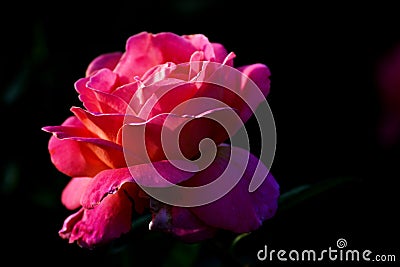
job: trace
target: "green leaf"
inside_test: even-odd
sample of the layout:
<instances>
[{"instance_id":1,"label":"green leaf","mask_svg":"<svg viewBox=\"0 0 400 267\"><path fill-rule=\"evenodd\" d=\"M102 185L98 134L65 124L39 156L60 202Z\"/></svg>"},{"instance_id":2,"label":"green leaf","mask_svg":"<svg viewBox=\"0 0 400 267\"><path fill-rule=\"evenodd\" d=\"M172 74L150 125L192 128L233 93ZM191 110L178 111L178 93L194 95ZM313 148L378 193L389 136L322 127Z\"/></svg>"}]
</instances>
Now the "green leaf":
<instances>
[{"instance_id":1,"label":"green leaf","mask_svg":"<svg viewBox=\"0 0 400 267\"><path fill-rule=\"evenodd\" d=\"M240 234L237 236L236 236L232 242L231 247L232 250L236 244L245 237L249 235L250 234L252 233L250 232L246 233Z\"/></svg>"}]
</instances>

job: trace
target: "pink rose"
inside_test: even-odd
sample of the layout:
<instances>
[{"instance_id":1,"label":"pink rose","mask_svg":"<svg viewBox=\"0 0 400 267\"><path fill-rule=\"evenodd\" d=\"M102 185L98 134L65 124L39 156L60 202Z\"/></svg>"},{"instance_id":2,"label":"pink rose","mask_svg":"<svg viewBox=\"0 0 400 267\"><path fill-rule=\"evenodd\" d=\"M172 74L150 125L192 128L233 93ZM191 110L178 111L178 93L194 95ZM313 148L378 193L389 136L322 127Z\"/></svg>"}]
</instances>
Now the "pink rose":
<instances>
[{"instance_id":1,"label":"pink rose","mask_svg":"<svg viewBox=\"0 0 400 267\"><path fill-rule=\"evenodd\" d=\"M245 122L254 114L252 108L257 107L269 92L269 70L263 63L233 68L234 53L228 53L221 44L211 42L202 34L180 36L167 32L155 34L143 32L132 36L127 40L125 53L116 52L100 55L91 62L86 71L86 76L75 83L75 88L84 107L71 107L72 115L59 126L49 126L42 128L52 134L48 146L52 162L58 170L72 178L63 191L61 199L66 208L75 212L66 219L58 235L72 243L76 241L80 246L90 248L106 243L130 231L134 219L133 209L136 213L153 212L149 229L164 231L191 243L211 237L220 229L241 233L255 230L261 226L264 220L271 218L276 212L279 187L275 180L261 161L244 149L233 147L223 143ZM168 188L171 184L189 187L198 187L215 181L230 164L243 164L247 164L234 188L216 200L204 205L192 206L172 205L156 199L143 188ZM200 156L199 142L207 138L216 144L216 157L206 167L197 171L181 169L170 160L186 158L195 161ZM254 172L263 180L255 192L248 192ZM250 81L254 82L261 92L261 97L251 90ZM233 69L243 75L239 77L221 70L225 68ZM223 119L228 126L223 127L209 117ZM213 102L190 102L197 99L213 99ZM177 144L169 140L178 133ZM235 89L220 86L219 82ZM162 137L167 132L167 143ZM234 113L239 120L229 115ZM175 145L175 149L165 148ZM190 199L190 195L183 196Z\"/></svg>"}]
</instances>

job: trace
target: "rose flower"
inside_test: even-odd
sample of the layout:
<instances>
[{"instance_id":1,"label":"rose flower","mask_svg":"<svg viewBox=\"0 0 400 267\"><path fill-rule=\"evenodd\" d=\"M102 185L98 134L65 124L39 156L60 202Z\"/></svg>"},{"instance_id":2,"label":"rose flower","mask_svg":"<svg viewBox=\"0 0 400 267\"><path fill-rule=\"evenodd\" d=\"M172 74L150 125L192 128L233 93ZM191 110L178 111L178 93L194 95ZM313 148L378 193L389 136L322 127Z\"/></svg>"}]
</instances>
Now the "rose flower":
<instances>
[{"instance_id":1,"label":"rose flower","mask_svg":"<svg viewBox=\"0 0 400 267\"><path fill-rule=\"evenodd\" d=\"M235 68L233 62L235 54L227 52L223 45L210 42L203 34L185 35L181 36L168 32L154 34L144 32L131 36L127 41L125 51L100 55L89 64L85 77L75 82L75 88L84 107L71 107L72 114L61 125L42 127L46 131L52 133L48 145L51 161L58 170L71 178L62 193L61 200L66 208L74 212L64 222L58 235L85 248L92 248L109 242L130 231L132 222L137 215L147 211L153 213L149 229L163 231L187 242L196 242L213 236L219 229L240 233L256 230L276 213L279 186L265 165L255 156L245 149L224 143L253 115L253 111L266 97L270 89L269 68L259 63ZM212 194L174 194L171 202L164 202L150 193L145 188L165 189L175 185L187 188L196 188L215 182L230 167L227 178L238 176L233 187L223 193L219 187L211 189ZM207 154L201 147L204 140L213 141L215 156L206 164L197 161ZM255 174L262 182L255 191L249 192L250 183ZM176 166L180 162L186 162L188 169ZM192 203L187 205L178 205L174 200ZM208 197L214 193L218 195L211 201ZM259 91L252 90L251 84L255 85ZM198 205L203 199L204 205Z\"/></svg>"}]
</instances>

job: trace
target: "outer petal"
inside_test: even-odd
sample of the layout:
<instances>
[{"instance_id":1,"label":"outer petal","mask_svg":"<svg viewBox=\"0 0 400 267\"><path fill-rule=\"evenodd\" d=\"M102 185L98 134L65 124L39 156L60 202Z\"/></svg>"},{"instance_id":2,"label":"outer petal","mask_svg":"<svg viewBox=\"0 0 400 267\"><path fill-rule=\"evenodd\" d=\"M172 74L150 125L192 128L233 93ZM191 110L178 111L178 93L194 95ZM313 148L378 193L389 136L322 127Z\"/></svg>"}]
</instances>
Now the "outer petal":
<instances>
[{"instance_id":1,"label":"outer petal","mask_svg":"<svg viewBox=\"0 0 400 267\"><path fill-rule=\"evenodd\" d=\"M102 139L108 140L115 143L119 143L118 137L118 133L124 122L127 123L135 122L136 123L143 122L143 120L137 117L131 115L117 114L98 114L89 112L78 107L72 107L71 110L75 115L85 126L88 130Z\"/></svg>"},{"instance_id":2,"label":"outer petal","mask_svg":"<svg viewBox=\"0 0 400 267\"><path fill-rule=\"evenodd\" d=\"M113 91L116 87L118 81L118 77L115 73L110 70L106 68L98 70L95 74L92 75L86 85L86 86L95 90L106 92L108 93Z\"/></svg>"},{"instance_id":3,"label":"outer petal","mask_svg":"<svg viewBox=\"0 0 400 267\"><path fill-rule=\"evenodd\" d=\"M65 126L50 126L42 128L48 132L52 132L54 137L58 139L58 141L54 138L50 140L49 149L51 154L58 158L51 157L53 158L60 164L63 160L64 154L69 154L65 152L71 149L67 147L63 147L63 145L71 145L71 142L61 143L59 142L71 141L81 143L76 148L79 148L84 154L76 156L86 157L85 156L94 154L96 159L101 160L109 168L119 168L125 166L126 164L124 157L122 146L113 142L95 137L77 136L74 131L71 131L71 127ZM71 162L68 161L69 164L80 164L81 162L74 159L74 154L69 155ZM77 176L92 176L90 175L72 175L72 177ZM93 154L87 154L89 150ZM92 166L87 166L83 168L88 168ZM74 145L73 149L77 150Z\"/></svg>"},{"instance_id":4,"label":"outer petal","mask_svg":"<svg viewBox=\"0 0 400 267\"><path fill-rule=\"evenodd\" d=\"M266 65L258 63L254 64L240 67L237 69L240 71L256 84L263 94L265 96L269 95L270 87L270 81L269 76L270 78L271 73L269 69ZM248 80L244 79L242 82L242 90L245 90L247 87Z\"/></svg>"},{"instance_id":5,"label":"outer petal","mask_svg":"<svg viewBox=\"0 0 400 267\"><path fill-rule=\"evenodd\" d=\"M137 183L138 183L144 186L161 187L169 186L169 183L176 184L186 180L193 176L193 173L180 170L175 167L168 161L153 162L155 163L142 164L125 168L105 170L94 177L92 182L88 186L85 192L82 196L81 201L82 205L87 208L92 208L98 205L110 195L114 194L120 190L125 184L130 184L130 186L139 189ZM132 190L130 197L139 203L141 201L138 190ZM165 178L168 182L164 182Z\"/></svg>"},{"instance_id":6,"label":"outer petal","mask_svg":"<svg viewBox=\"0 0 400 267\"><path fill-rule=\"evenodd\" d=\"M211 73L211 75L207 76L203 79L207 83L202 83L194 98L201 97L206 97L219 100L237 111L242 120L245 122L253 115L252 109L255 110L265 98L269 92L270 84L270 72L266 65L260 64L255 64L239 68L236 70L230 67L219 68L219 70L215 64L210 64L202 71L205 73Z\"/></svg>"},{"instance_id":7,"label":"outer petal","mask_svg":"<svg viewBox=\"0 0 400 267\"><path fill-rule=\"evenodd\" d=\"M82 218L86 209L82 208L80 210L75 213L71 215L65 220L62 228L59 232L59 234L62 238L67 239L71 238L71 234L75 226ZM71 241L70 243L74 242L75 241Z\"/></svg>"},{"instance_id":8,"label":"outer petal","mask_svg":"<svg viewBox=\"0 0 400 267\"><path fill-rule=\"evenodd\" d=\"M228 56L228 52L227 51L223 45L218 43L212 43L213 48L215 55L215 61L219 63L225 62L224 61L227 56ZM233 60L229 60L227 64L229 66L233 66Z\"/></svg>"},{"instance_id":9,"label":"outer petal","mask_svg":"<svg viewBox=\"0 0 400 267\"><path fill-rule=\"evenodd\" d=\"M215 235L216 229L212 227L208 226L201 221L186 208L184 208L166 205L155 200L151 198L150 202L150 206L153 214L152 219L149 225L149 229L155 231L162 231L171 234L176 237L186 242L197 242L205 239L210 238Z\"/></svg>"},{"instance_id":10,"label":"outer petal","mask_svg":"<svg viewBox=\"0 0 400 267\"><path fill-rule=\"evenodd\" d=\"M97 99L95 95L93 90L86 87L87 82L89 81L89 77L85 77L80 79L75 82L74 87L75 85L75 90L79 93L79 97L80 101L81 101L86 109L93 112L100 112L101 108L100 104Z\"/></svg>"},{"instance_id":11,"label":"outer petal","mask_svg":"<svg viewBox=\"0 0 400 267\"><path fill-rule=\"evenodd\" d=\"M94 89L88 86L89 81L90 82L89 78L80 78L75 84L75 89L79 94L79 98L82 102L86 109L92 112L109 113L114 113L125 114L129 106L124 100L117 95L112 94L104 91Z\"/></svg>"},{"instance_id":12,"label":"outer petal","mask_svg":"<svg viewBox=\"0 0 400 267\"><path fill-rule=\"evenodd\" d=\"M55 136L55 133L49 140L48 147L52 162L59 171L71 177L92 176L109 167L84 143L66 139L62 140ZM82 124L75 116L68 118L61 126L53 127L44 127L43 130L52 132L53 129L56 130L60 127L64 127L66 134L74 135L73 134L85 136L90 136L90 133L84 128Z\"/></svg>"},{"instance_id":13,"label":"outer petal","mask_svg":"<svg viewBox=\"0 0 400 267\"><path fill-rule=\"evenodd\" d=\"M80 200L83 193L88 185L92 180L92 178L86 177L81 177L77 178L72 178L65 188L64 189L62 193L61 199L63 204L64 204L67 209L73 210L78 208L81 207Z\"/></svg>"},{"instance_id":14,"label":"outer petal","mask_svg":"<svg viewBox=\"0 0 400 267\"><path fill-rule=\"evenodd\" d=\"M254 82L261 92L265 97L269 94L270 86L270 80L269 78L271 74L269 69L266 65L258 63L256 64L245 66L238 68L244 75L248 77L242 80L241 89L242 94L249 103L253 107L257 108L258 106L264 99L260 99L258 94L254 94L252 91L253 85L250 83ZM241 109L240 115L246 122L253 114L252 110L247 106L249 105L244 105Z\"/></svg>"},{"instance_id":15,"label":"outer petal","mask_svg":"<svg viewBox=\"0 0 400 267\"><path fill-rule=\"evenodd\" d=\"M76 241L80 246L87 248L93 248L113 240L130 231L131 227L132 213L132 203L126 193L122 190L104 199L101 204L92 209L82 209L65 220L63 227L59 232L59 234L62 238L69 239L70 244Z\"/></svg>"},{"instance_id":16,"label":"outer petal","mask_svg":"<svg viewBox=\"0 0 400 267\"><path fill-rule=\"evenodd\" d=\"M273 177L267 169L255 156L240 148L232 148L232 153L236 153L235 157L236 161L232 164L240 164L240 159L242 158L241 162L247 162L247 167L243 176L233 189L221 198L206 205L190 208L191 212L197 216L203 222L213 227L224 229L239 233L247 232L255 230L262 224L264 220L271 218L275 213L277 209L277 202L279 195L279 186ZM229 146L220 146L216 160L205 170L199 173L183 184L190 186L198 186L210 183L220 175L225 170L229 160ZM258 170L257 175L265 175L265 180L257 190L251 193L249 191L249 184L258 163L261 168Z\"/></svg>"},{"instance_id":17,"label":"outer petal","mask_svg":"<svg viewBox=\"0 0 400 267\"><path fill-rule=\"evenodd\" d=\"M191 56L197 49L186 39L173 33L166 32L154 34L143 32L129 38L126 45L126 51L114 71L119 74L120 78L123 83L128 83L133 81L135 76L141 77L145 72L154 66L168 62L179 63L188 62Z\"/></svg>"},{"instance_id":18,"label":"outer petal","mask_svg":"<svg viewBox=\"0 0 400 267\"><path fill-rule=\"evenodd\" d=\"M61 140L54 136L53 135L50 139L48 146L52 162L59 171L71 177L89 176L93 176L99 172L109 167L96 156L90 148L89 148L83 143L71 140Z\"/></svg>"},{"instance_id":19,"label":"outer petal","mask_svg":"<svg viewBox=\"0 0 400 267\"><path fill-rule=\"evenodd\" d=\"M84 144L93 151L96 156L110 168L120 168L125 166L126 164L123 153L123 147L115 143L105 140L97 138L93 138L71 137L67 137L62 140L72 140L80 142Z\"/></svg>"},{"instance_id":20,"label":"outer petal","mask_svg":"<svg viewBox=\"0 0 400 267\"><path fill-rule=\"evenodd\" d=\"M101 69L106 68L112 70L113 70L119 61L122 55L122 52L115 52L111 53L107 53L99 56L94 59L89 65L86 71L86 77L93 75L95 72Z\"/></svg>"}]
</instances>

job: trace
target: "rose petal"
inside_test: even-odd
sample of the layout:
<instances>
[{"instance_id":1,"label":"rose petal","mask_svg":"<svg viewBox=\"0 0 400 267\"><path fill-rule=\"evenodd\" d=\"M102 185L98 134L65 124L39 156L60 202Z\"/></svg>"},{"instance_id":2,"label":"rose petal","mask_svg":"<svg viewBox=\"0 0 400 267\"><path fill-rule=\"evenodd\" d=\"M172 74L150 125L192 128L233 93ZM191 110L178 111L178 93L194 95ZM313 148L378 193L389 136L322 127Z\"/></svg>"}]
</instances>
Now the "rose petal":
<instances>
[{"instance_id":1,"label":"rose petal","mask_svg":"<svg viewBox=\"0 0 400 267\"><path fill-rule=\"evenodd\" d=\"M110 168L120 168L126 166L126 164L123 153L123 149L121 145L105 140L97 138L72 137L71 137L66 137L62 140L72 140L84 143L89 148L94 152L94 154Z\"/></svg>"},{"instance_id":2,"label":"rose petal","mask_svg":"<svg viewBox=\"0 0 400 267\"><path fill-rule=\"evenodd\" d=\"M81 220L84 214L85 209L83 208L81 208L75 213L69 216L65 219L63 225L61 230L60 228L59 235L64 239L69 239L73 230L75 225ZM72 243L73 243L73 241L69 242Z\"/></svg>"},{"instance_id":3,"label":"rose petal","mask_svg":"<svg viewBox=\"0 0 400 267\"><path fill-rule=\"evenodd\" d=\"M269 69L266 65L262 64L255 64L241 67L237 69L242 72L248 78L243 78L242 81L241 88L242 96L246 99L247 105L243 105L241 108L240 116L245 122L253 115L253 111L249 107L250 105L255 111L262 101L265 101L265 99L261 98L259 93L254 92L255 84L260 91L265 98L269 94L270 86L270 80L269 78L271 74Z\"/></svg>"},{"instance_id":4,"label":"rose petal","mask_svg":"<svg viewBox=\"0 0 400 267\"><path fill-rule=\"evenodd\" d=\"M99 56L94 59L89 65L86 71L86 77L93 75L95 72L101 69L106 68L112 70L113 70L119 61L122 55L122 52L115 52L111 53L107 53Z\"/></svg>"},{"instance_id":5,"label":"rose petal","mask_svg":"<svg viewBox=\"0 0 400 267\"><path fill-rule=\"evenodd\" d=\"M99 172L109 167L100 160L93 152L93 151L82 143L70 140L61 140L53 136L50 139L48 147L51 157L51 161L59 171L71 177L89 176L93 176Z\"/></svg>"},{"instance_id":6,"label":"rose petal","mask_svg":"<svg viewBox=\"0 0 400 267\"><path fill-rule=\"evenodd\" d=\"M259 63L240 67L237 69L240 71L256 84L261 91L264 96L267 96L269 92L270 88L270 81L269 76L270 78L271 73L269 69L266 65ZM242 79L242 91L245 91L248 85L246 84L250 81L247 79Z\"/></svg>"},{"instance_id":7,"label":"rose petal","mask_svg":"<svg viewBox=\"0 0 400 267\"><path fill-rule=\"evenodd\" d=\"M78 118L74 116L69 116L61 125L57 126L48 126L42 127L42 130L52 133L56 133L60 135L71 136L93 137L96 136L89 132Z\"/></svg>"},{"instance_id":8,"label":"rose petal","mask_svg":"<svg viewBox=\"0 0 400 267\"><path fill-rule=\"evenodd\" d=\"M67 209L73 210L78 208L81 207L80 200L83 193L86 189L87 186L92 179L93 178L84 177L81 177L77 178L72 178L65 188L64 189L62 193L61 200L64 205Z\"/></svg>"},{"instance_id":9,"label":"rose petal","mask_svg":"<svg viewBox=\"0 0 400 267\"><path fill-rule=\"evenodd\" d=\"M194 34L190 35L183 35L182 37L190 41L190 42L196 49L196 50L204 52L204 60L211 61L215 61L216 57L213 45L209 42L208 38L202 34Z\"/></svg>"},{"instance_id":10,"label":"rose petal","mask_svg":"<svg viewBox=\"0 0 400 267\"><path fill-rule=\"evenodd\" d=\"M98 70L95 74L92 75L86 85L88 87L92 89L109 93L113 91L116 87L118 80L118 76L110 70L106 68Z\"/></svg>"},{"instance_id":11,"label":"rose petal","mask_svg":"<svg viewBox=\"0 0 400 267\"><path fill-rule=\"evenodd\" d=\"M279 187L274 178L264 165L253 155L241 148L231 147L235 161L231 164L240 166L243 162L247 162L247 167L242 177L232 190L219 199L206 205L190 208L191 212L197 216L203 222L213 227L229 230L238 233L253 231L262 225L263 221L272 217L275 213L277 209L277 202L279 195ZM186 186L199 186L207 184L213 181L220 176L222 172L226 170L227 165L229 161L230 150L230 146L220 146L216 160L206 169L197 174L187 181L183 183ZM249 185L257 165L259 166L257 170L257 175L262 175L265 179L259 188L253 192L249 193ZM236 175L233 170L231 175ZM235 170L235 165L232 169Z\"/></svg>"},{"instance_id":12,"label":"rose petal","mask_svg":"<svg viewBox=\"0 0 400 267\"><path fill-rule=\"evenodd\" d=\"M99 113L97 112L104 113L114 113L125 114L129 108L129 105L121 98L117 95L112 94L98 90L88 87L89 79L87 78L80 78L75 84L75 89L79 94L79 98L83 104L86 109L92 112Z\"/></svg>"},{"instance_id":13,"label":"rose petal","mask_svg":"<svg viewBox=\"0 0 400 267\"><path fill-rule=\"evenodd\" d=\"M133 97L137 90L141 87L142 83L139 81L134 81L136 82L129 83L121 86L114 90L113 95L114 95L122 99L122 100L130 105L131 102Z\"/></svg>"},{"instance_id":14,"label":"rose petal","mask_svg":"<svg viewBox=\"0 0 400 267\"><path fill-rule=\"evenodd\" d=\"M142 83L146 85L149 85L165 80L170 74L172 72L176 69L176 65L172 62L166 62L166 63L158 65L155 66L146 71L141 78Z\"/></svg>"},{"instance_id":15,"label":"rose petal","mask_svg":"<svg viewBox=\"0 0 400 267\"><path fill-rule=\"evenodd\" d=\"M88 130L102 139L108 140L112 142L121 144L118 138L118 133L124 122L128 123L134 122L137 123L145 121L137 117L131 115L117 114L96 114L82 109L78 107L72 107L71 110L75 115L85 126Z\"/></svg>"},{"instance_id":16,"label":"rose petal","mask_svg":"<svg viewBox=\"0 0 400 267\"><path fill-rule=\"evenodd\" d=\"M108 197L101 202L101 204L92 209L82 209L66 219L62 228L59 232L59 234L62 238L69 239L69 243L77 242L79 246L91 249L117 238L130 231L131 227L132 213L132 203L126 193L122 190Z\"/></svg>"},{"instance_id":17,"label":"rose petal","mask_svg":"<svg viewBox=\"0 0 400 267\"><path fill-rule=\"evenodd\" d=\"M120 77L121 81L124 83L128 83L133 81L135 76L141 77L145 72L154 66L168 62L179 63L188 62L191 56L197 49L186 39L173 33L166 32L154 34L143 32L129 38L126 45L126 51L121 58L119 63L114 70Z\"/></svg>"},{"instance_id":18,"label":"rose petal","mask_svg":"<svg viewBox=\"0 0 400 267\"><path fill-rule=\"evenodd\" d=\"M78 156L86 157L86 153L91 153L86 150L88 149L92 151L91 157L94 155L110 168L119 168L125 166L126 164L124 157L122 146L116 143L95 137L77 136L71 131L71 127L65 126L56 126L44 127L43 129L53 133L53 137L57 137L58 141L54 138L50 139L49 149L51 154L57 157L55 159L63 161L64 153L67 154L78 151L67 148L64 145L71 145L71 142L61 143L67 141L73 141L80 142L79 146L73 146L76 149L81 147L82 155L75 155ZM72 163L73 165L75 160L73 154L70 154ZM91 176L89 175L75 175L72 177L79 176ZM77 161L76 164L81 161Z\"/></svg>"},{"instance_id":19,"label":"rose petal","mask_svg":"<svg viewBox=\"0 0 400 267\"><path fill-rule=\"evenodd\" d=\"M123 130L123 145L128 165L136 165L147 161L146 159L153 161L158 161L166 159L166 155L171 159L183 160L182 156L190 160L199 153L199 145L200 141L206 138L212 139L217 146L228 138L228 133L235 133L242 125L239 118L235 119L233 110L227 108L225 109L215 108L195 116L191 115L160 114L143 123L135 123L125 124Z\"/></svg>"},{"instance_id":20,"label":"rose petal","mask_svg":"<svg viewBox=\"0 0 400 267\"><path fill-rule=\"evenodd\" d=\"M79 93L79 98L80 100L83 104L86 109L93 112L100 112L101 108L101 107L92 89L87 88L86 85L89 80L88 76L87 78L82 78L77 80L74 85L75 86L75 90Z\"/></svg>"},{"instance_id":21,"label":"rose petal","mask_svg":"<svg viewBox=\"0 0 400 267\"><path fill-rule=\"evenodd\" d=\"M224 67L214 64L205 64L199 76L204 83L201 83L197 93L193 98L204 97L210 98L221 101L232 108L237 111L242 120L245 122L253 115L253 110L255 111L268 94L270 85L269 80L270 73L268 68L262 64L255 64L242 67L237 70L228 66Z\"/></svg>"},{"instance_id":22,"label":"rose petal","mask_svg":"<svg viewBox=\"0 0 400 267\"><path fill-rule=\"evenodd\" d=\"M173 80L167 79L172 82L169 84L157 84L150 86L144 88L138 92L146 93L147 95L151 94L149 97L144 95L143 99L147 99L143 106L140 109L138 116L144 119L148 119L162 113L170 113L175 107L184 102L192 98L195 93L196 93L197 89L196 85L192 83L183 83L178 80Z\"/></svg>"},{"instance_id":23,"label":"rose petal","mask_svg":"<svg viewBox=\"0 0 400 267\"><path fill-rule=\"evenodd\" d=\"M202 222L186 208L184 208L166 205L151 198L150 202L150 206L152 211L152 220L149 225L149 229L153 231L160 231L165 232L171 234L176 237L185 242L191 243L200 241L214 236L216 232L215 228L208 226Z\"/></svg>"},{"instance_id":24,"label":"rose petal","mask_svg":"<svg viewBox=\"0 0 400 267\"><path fill-rule=\"evenodd\" d=\"M212 44L215 55L215 61L219 63L223 63L225 60L228 54L227 50L226 49L222 44L216 43L210 43ZM226 62L227 65L232 67L233 65L233 59Z\"/></svg>"},{"instance_id":25,"label":"rose petal","mask_svg":"<svg viewBox=\"0 0 400 267\"><path fill-rule=\"evenodd\" d=\"M105 170L94 177L92 182L88 186L81 199L81 204L86 208L92 208L98 205L106 198L110 195L114 194L123 186L127 183L132 184L135 188L139 189L138 184L149 187L161 187L170 186L171 184L177 184L188 179L194 175L194 173L183 171L177 168L168 161L160 161L157 162L132 166L128 168L113 169ZM137 191L134 190L130 197L138 203L142 201L139 196Z\"/></svg>"},{"instance_id":26,"label":"rose petal","mask_svg":"<svg viewBox=\"0 0 400 267\"><path fill-rule=\"evenodd\" d=\"M214 63L198 62L193 62L182 65L177 65L173 68L168 69L167 78L162 75L163 79L149 85L145 85L137 90L131 104L139 117L145 118L150 118L158 114L171 112L173 108L185 102L190 99L203 98L207 98L222 102L236 111L244 122L250 118L269 92L269 79L270 73L268 68L262 64L255 64L241 67L238 70L228 66ZM226 55L225 61L230 61L234 55ZM156 72L152 74L157 77L158 75Z\"/></svg>"},{"instance_id":27,"label":"rose petal","mask_svg":"<svg viewBox=\"0 0 400 267\"><path fill-rule=\"evenodd\" d=\"M48 147L52 162L58 170L67 175L72 177L93 176L103 170L108 168L108 166L96 156L94 152L84 143L66 139L61 139L56 136L58 134L67 136L72 135L79 135L86 136L90 135L79 120L73 116L67 119L61 126L53 126L43 127L43 130L53 133L53 136L49 139ZM64 129L65 132L59 132L60 129Z\"/></svg>"}]
</instances>

